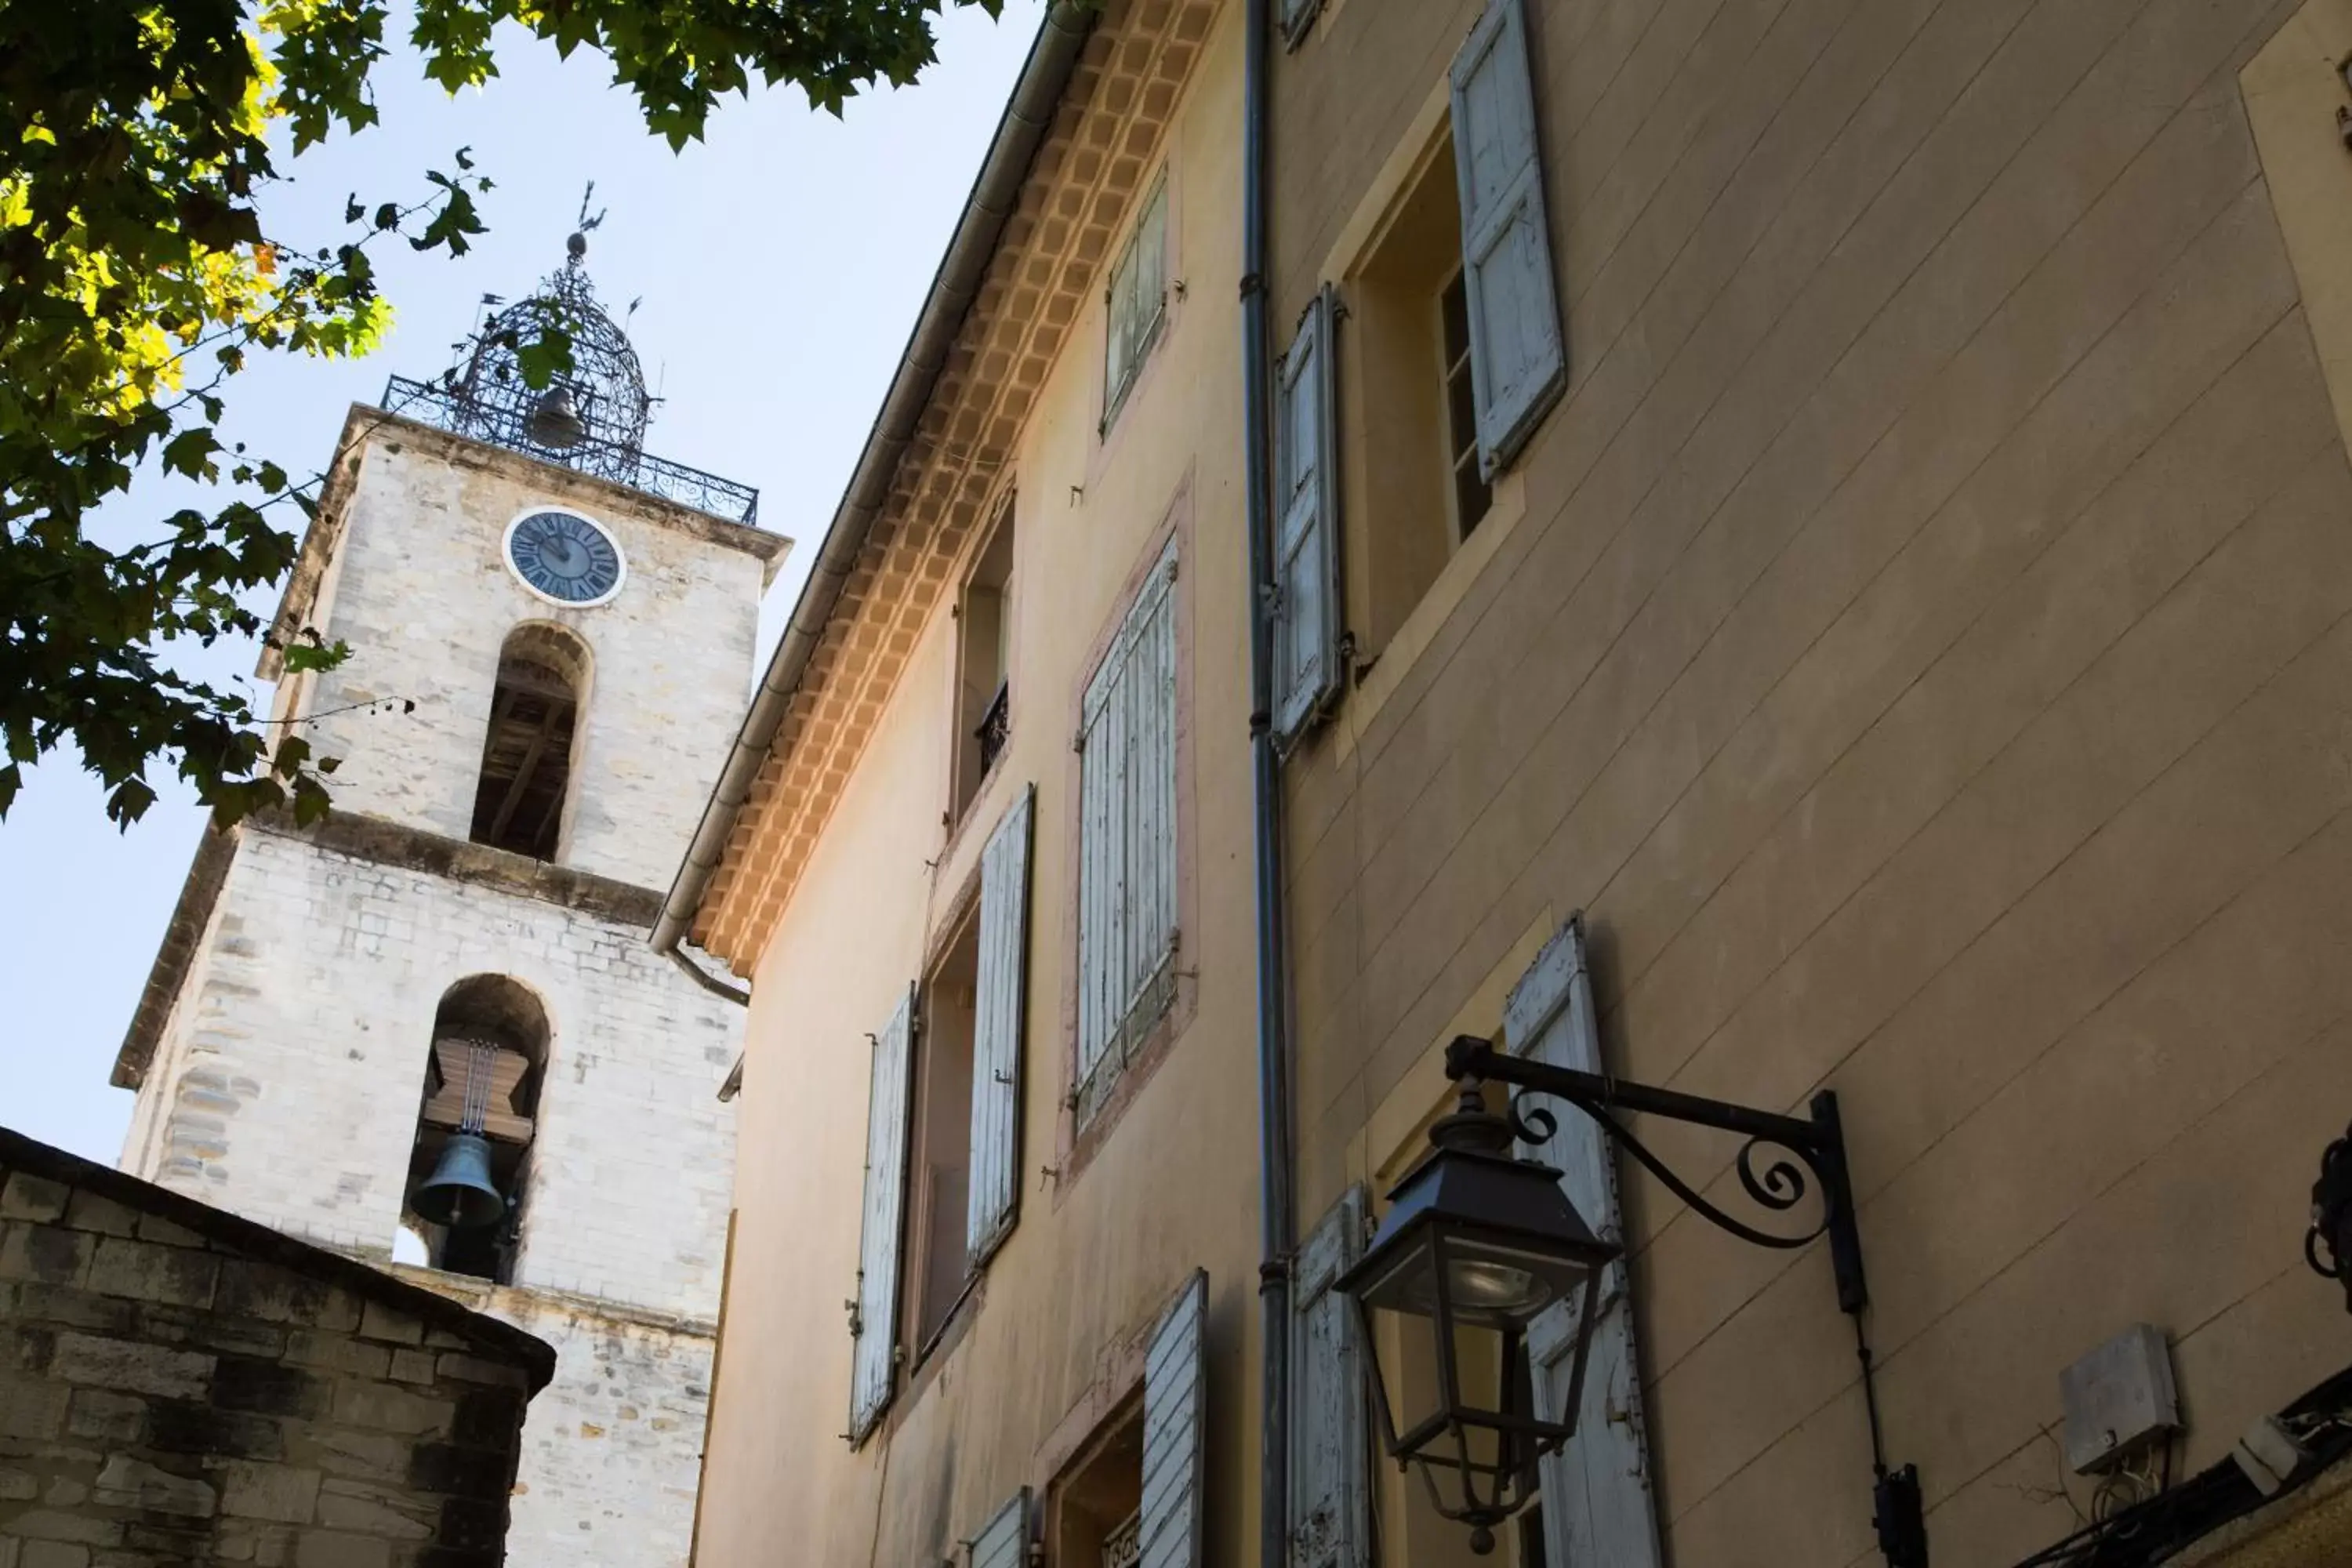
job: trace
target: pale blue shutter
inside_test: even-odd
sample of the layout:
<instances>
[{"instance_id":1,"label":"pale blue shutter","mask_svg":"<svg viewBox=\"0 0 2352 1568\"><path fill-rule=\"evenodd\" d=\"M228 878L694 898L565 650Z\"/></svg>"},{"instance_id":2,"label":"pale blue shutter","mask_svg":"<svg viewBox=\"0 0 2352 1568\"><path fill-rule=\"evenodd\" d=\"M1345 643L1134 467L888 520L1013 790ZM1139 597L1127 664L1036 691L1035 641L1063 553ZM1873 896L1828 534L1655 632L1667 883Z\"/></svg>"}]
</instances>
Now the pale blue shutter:
<instances>
[{"instance_id":1,"label":"pale blue shutter","mask_svg":"<svg viewBox=\"0 0 2352 1568\"><path fill-rule=\"evenodd\" d=\"M1539 1462L1550 1568L1663 1568L1648 1466L1633 1316L1626 1264L1620 1258L1602 1276L1603 1305L1596 1326L1573 1438ZM1580 915L1576 916L1549 942L1508 998L1503 1025L1508 1049L1553 1065L1594 1073L1603 1071ZM1560 1169L1565 1194L1601 1237L1614 1243L1623 1239L1611 1147L1590 1118L1568 1106L1555 1106L1559 1131L1533 1155ZM1560 1306L1538 1320L1528 1335L1540 1413L1556 1419L1573 1371L1573 1333L1568 1308Z\"/></svg>"},{"instance_id":2,"label":"pale blue shutter","mask_svg":"<svg viewBox=\"0 0 2352 1568\"><path fill-rule=\"evenodd\" d=\"M1139 1568L1200 1568L1202 1548L1202 1499L1206 1274L1196 1271L1155 1330L1147 1356L1144 1394L1144 1422Z\"/></svg>"},{"instance_id":3,"label":"pale blue shutter","mask_svg":"<svg viewBox=\"0 0 2352 1568\"><path fill-rule=\"evenodd\" d=\"M1333 291L1327 286L1307 308L1290 347L1277 366L1276 427L1277 521L1273 602L1275 737L1286 748L1339 690L1341 593L1339 566L1338 487L1335 459L1336 395Z\"/></svg>"},{"instance_id":4,"label":"pale blue shutter","mask_svg":"<svg viewBox=\"0 0 2352 1568\"><path fill-rule=\"evenodd\" d=\"M1078 1047L1081 1121L1090 1115L1133 1047L1163 1009L1171 994L1178 910L1175 832L1176 712L1175 545L1171 539L1155 563L1081 698L1081 750Z\"/></svg>"},{"instance_id":5,"label":"pale blue shutter","mask_svg":"<svg viewBox=\"0 0 2352 1568\"><path fill-rule=\"evenodd\" d=\"M1365 1210L1362 1189L1351 1187L1315 1227L1299 1252L1294 1277L1289 1471L1291 1523L1289 1568L1368 1568L1370 1562L1364 1367L1360 1360L1357 1320L1350 1302L1330 1286L1361 1254Z\"/></svg>"},{"instance_id":6,"label":"pale blue shutter","mask_svg":"<svg viewBox=\"0 0 2352 1568\"><path fill-rule=\"evenodd\" d=\"M898 1346L898 1307L909 1121L909 1079L915 1028L915 989L911 984L893 1017L874 1040L857 1296L853 1321L853 1382L849 1436L853 1445L863 1442L888 1404L892 1394Z\"/></svg>"},{"instance_id":7,"label":"pale blue shutter","mask_svg":"<svg viewBox=\"0 0 2352 1568\"><path fill-rule=\"evenodd\" d=\"M968 1267L977 1268L1008 1234L1017 1212L1028 936L1029 872L1035 789L1026 786L997 826L983 852L979 920L967 1243Z\"/></svg>"},{"instance_id":8,"label":"pale blue shutter","mask_svg":"<svg viewBox=\"0 0 2352 1568\"><path fill-rule=\"evenodd\" d=\"M1451 66L1452 132L1455 154L1481 472L1490 479L1507 465L1567 384L1566 348L1559 312L1543 190L1523 0L1491 0Z\"/></svg>"},{"instance_id":9,"label":"pale blue shutter","mask_svg":"<svg viewBox=\"0 0 2352 1568\"><path fill-rule=\"evenodd\" d=\"M969 1568L1027 1568L1027 1551L1030 1531L1031 1492L1024 1486L1008 1501L972 1541L969 1552Z\"/></svg>"}]
</instances>

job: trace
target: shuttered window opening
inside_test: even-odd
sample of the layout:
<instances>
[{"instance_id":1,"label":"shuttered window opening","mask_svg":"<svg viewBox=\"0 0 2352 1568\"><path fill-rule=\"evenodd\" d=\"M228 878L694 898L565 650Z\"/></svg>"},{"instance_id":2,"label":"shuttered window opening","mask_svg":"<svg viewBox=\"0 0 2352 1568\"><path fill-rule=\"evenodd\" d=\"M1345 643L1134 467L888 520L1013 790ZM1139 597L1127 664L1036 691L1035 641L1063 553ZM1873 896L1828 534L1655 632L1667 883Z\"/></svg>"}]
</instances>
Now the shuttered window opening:
<instances>
[{"instance_id":1,"label":"shuttered window opening","mask_svg":"<svg viewBox=\"0 0 2352 1568\"><path fill-rule=\"evenodd\" d=\"M1336 465L1335 295L1328 287L1309 305L1278 367L1276 452L1278 513L1272 604L1276 741L1286 749L1340 691L1342 599Z\"/></svg>"},{"instance_id":2,"label":"shuttered window opening","mask_svg":"<svg viewBox=\"0 0 2352 1568\"><path fill-rule=\"evenodd\" d=\"M1139 370L1162 329L1166 315L1166 234L1168 187L1164 171L1144 201L1134 231L1111 270L1106 295L1105 400L1101 428L1106 433L1117 418Z\"/></svg>"},{"instance_id":3,"label":"shuttered window opening","mask_svg":"<svg viewBox=\"0 0 2352 1568\"><path fill-rule=\"evenodd\" d=\"M1004 1504L971 1542L968 1558L969 1568L1027 1568L1032 1493L1024 1487Z\"/></svg>"},{"instance_id":4,"label":"shuttered window opening","mask_svg":"<svg viewBox=\"0 0 2352 1568\"><path fill-rule=\"evenodd\" d=\"M1572 1438L1539 1461L1544 1561L1566 1568L1604 1563L1612 1568L1663 1568L1652 1495L1629 1273L1622 1259L1608 1266ZM1504 1034L1509 1050L1552 1065L1591 1073L1604 1072L1580 917L1575 917L1545 946L1506 1005ZM1606 1241L1623 1239L1612 1151L1590 1119L1565 1107L1553 1107L1559 1130L1542 1148L1526 1152L1559 1168L1567 1197ZM1561 1404L1572 1381L1575 1331L1565 1306L1538 1317L1528 1333L1537 1408L1546 1420L1566 1419Z\"/></svg>"},{"instance_id":5,"label":"shuttered window opening","mask_svg":"<svg viewBox=\"0 0 2352 1568\"><path fill-rule=\"evenodd\" d=\"M1566 386L1566 348L1557 301L1528 45L1524 0L1491 0L1451 65L1451 119L1461 217L1465 305L1482 476L1490 479L1508 464Z\"/></svg>"},{"instance_id":6,"label":"shuttered window opening","mask_svg":"<svg viewBox=\"0 0 2352 1568\"><path fill-rule=\"evenodd\" d=\"M1205 1385L1203 1362L1206 1298L1206 1273L1196 1273L1161 1320L1153 1335L1146 1359L1141 1493L1137 1563L1143 1568L1199 1568L1202 1548L1202 1440Z\"/></svg>"},{"instance_id":7,"label":"shuttered window opening","mask_svg":"<svg viewBox=\"0 0 2352 1568\"><path fill-rule=\"evenodd\" d=\"M982 856L969 1138L971 1167L965 1238L969 1267L977 1268L1010 1232L1018 1211L1023 1067L1027 979L1029 889L1035 793L1034 784L1024 788L992 834Z\"/></svg>"},{"instance_id":8,"label":"shuttered window opening","mask_svg":"<svg viewBox=\"0 0 2352 1568\"><path fill-rule=\"evenodd\" d=\"M1083 697L1078 745L1081 752L1078 1045L1078 1118L1088 1121L1174 996L1179 910L1176 868L1176 551L1172 539L1149 574Z\"/></svg>"},{"instance_id":9,"label":"shuttered window opening","mask_svg":"<svg viewBox=\"0 0 2352 1568\"><path fill-rule=\"evenodd\" d=\"M1289 1568L1370 1568L1370 1485L1366 1384L1358 1319L1348 1300L1330 1288L1361 1253L1366 1205L1361 1188L1350 1188L1316 1226L1297 1255L1292 1295L1291 1404L1289 1475L1291 1521Z\"/></svg>"},{"instance_id":10,"label":"shuttered window opening","mask_svg":"<svg viewBox=\"0 0 2352 1568\"><path fill-rule=\"evenodd\" d=\"M908 1142L909 1074L916 1024L916 987L909 985L898 1007L873 1042L858 1276L850 1324L853 1344L849 1439L856 1446L870 1434L891 1398L898 1356L898 1290Z\"/></svg>"}]
</instances>

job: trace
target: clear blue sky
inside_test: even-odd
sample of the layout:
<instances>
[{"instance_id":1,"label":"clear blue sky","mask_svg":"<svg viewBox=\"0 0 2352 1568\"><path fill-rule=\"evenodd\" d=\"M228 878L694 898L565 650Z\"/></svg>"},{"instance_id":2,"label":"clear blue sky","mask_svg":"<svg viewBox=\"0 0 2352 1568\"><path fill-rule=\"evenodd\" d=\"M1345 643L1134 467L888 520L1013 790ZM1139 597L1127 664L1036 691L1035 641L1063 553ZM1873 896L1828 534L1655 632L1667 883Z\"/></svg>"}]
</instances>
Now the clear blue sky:
<instances>
[{"instance_id":1,"label":"clear blue sky","mask_svg":"<svg viewBox=\"0 0 2352 1568\"><path fill-rule=\"evenodd\" d=\"M568 63L520 36L501 38L500 79L451 100L397 55L375 72L383 124L286 164L295 179L265 212L273 237L333 239L348 192L373 202L421 194L423 174L465 145L498 186L484 205L491 232L459 261L382 251L379 276L400 313L386 346L362 363L277 362L239 378L231 397L235 432L292 469L323 465L350 403L376 401L391 371L425 378L446 367L486 291L514 299L560 262L587 180L609 216L593 237L588 267L614 311L643 297L630 331L661 403L646 444L654 452L759 486L761 521L801 542L764 606L763 644L779 633L864 437L1041 15L1041 0L1008 0L1001 23L966 8L941 20L940 61L912 89L854 100L841 121L811 110L796 89L760 92L715 114L706 141L677 154L648 136L601 58L583 52ZM110 1163L118 1154L132 1097L108 1087L108 1073L193 853L202 817L168 779L162 800L124 836L104 820L101 792L68 755L37 769L0 830L0 1123ZM111 510L104 527L119 538L192 499L158 481ZM254 649L227 646L179 652L175 661L220 680L251 674Z\"/></svg>"}]
</instances>

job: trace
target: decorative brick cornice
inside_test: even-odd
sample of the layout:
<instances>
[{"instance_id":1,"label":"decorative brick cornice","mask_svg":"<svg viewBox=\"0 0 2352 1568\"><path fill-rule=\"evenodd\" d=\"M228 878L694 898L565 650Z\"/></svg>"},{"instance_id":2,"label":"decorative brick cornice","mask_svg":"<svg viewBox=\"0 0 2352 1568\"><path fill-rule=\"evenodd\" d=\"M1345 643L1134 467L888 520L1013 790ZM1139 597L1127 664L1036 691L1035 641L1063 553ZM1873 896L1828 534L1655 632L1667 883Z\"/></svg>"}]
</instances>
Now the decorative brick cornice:
<instances>
[{"instance_id":1,"label":"decorative brick cornice","mask_svg":"<svg viewBox=\"0 0 2352 1568\"><path fill-rule=\"evenodd\" d=\"M767 942L900 678L923 627L951 584L952 568L1007 474L1032 408L1150 174L1183 88L1206 40L1221 0L1112 0L1087 43L925 411L917 436L776 736L697 912L693 939L745 974Z\"/></svg>"}]
</instances>

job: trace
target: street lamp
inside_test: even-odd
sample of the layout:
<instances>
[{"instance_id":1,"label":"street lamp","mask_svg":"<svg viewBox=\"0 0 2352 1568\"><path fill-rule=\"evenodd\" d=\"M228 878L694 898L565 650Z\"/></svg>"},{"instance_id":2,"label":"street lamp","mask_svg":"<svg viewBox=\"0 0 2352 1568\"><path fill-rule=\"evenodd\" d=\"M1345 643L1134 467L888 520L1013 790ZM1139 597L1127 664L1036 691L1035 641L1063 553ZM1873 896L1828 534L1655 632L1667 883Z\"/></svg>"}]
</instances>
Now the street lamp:
<instances>
[{"instance_id":1,"label":"street lamp","mask_svg":"<svg viewBox=\"0 0 2352 1568\"><path fill-rule=\"evenodd\" d=\"M1376 1352L1368 1355L1389 1453L1405 1468L1418 1464L1438 1513L1471 1526L1473 1551L1491 1552L1495 1528L1525 1506L1536 1457L1563 1444L1573 1430L1591 1332L1600 1308L1600 1273L1620 1250L1598 1238L1567 1199L1555 1169L1510 1157L1513 1125L1486 1109L1475 1084L1465 1084L1456 1111L1432 1128L1433 1152L1391 1193L1391 1209L1362 1258L1334 1284L1355 1302L1368 1347L1381 1343L1375 1324L1394 1320L1401 1349L1427 1335L1434 1397L1424 1400L1402 1369L1391 1378ZM1537 1317L1555 1309L1577 1314L1570 1394L1554 1418L1540 1416L1527 1395L1527 1334Z\"/></svg>"},{"instance_id":2,"label":"street lamp","mask_svg":"<svg viewBox=\"0 0 2352 1568\"><path fill-rule=\"evenodd\" d=\"M1912 1466L1891 1469L1884 1461L1871 1355L1860 1321L1868 1300L1836 1097L1822 1090L1805 1119L1773 1113L1509 1056L1484 1038L1463 1036L1446 1049L1446 1074L1461 1088L1457 1110L1432 1127L1433 1152L1391 1194L1391 1208L1363 1258L1334 1283L1359 1310L1390 1454L1406 1468L1419 1467L1440 1514L1470 1526L1474 1552L1491 1552L1495 1528L1532 1500L1535 1460L1571 1436L1601 1297L1601 1274L1619 1250L1598 1238L1563 1194L1556 1169L1511 1156L1514 1142L1544 1143L1558 1129L1548 1109L1497 1114L1485 1108L1486 1083L1564 1101L1585 1115L1709 1223L1757 1246L1794 1249L1825 1237L1841 1309L1853 1319L1871 1429L1874 1521L1888 1568L1927 1568L1919 1479ZM1819 1224L1798 1235L1759 1228L1720 1209L1664 1163L1621 1119L1636 1113L1711 1127L1746 1138L1734 1166L1747 1196L1768 1212L1790 1212L1818 1184L1823 1210ZM1557 1308L1577 1313L1570 1384L1560 1408L1548 1418L1535 1413L1525 1363L1528 1330L1541 1314ZM1381 1368L1376 1330L1382 1318L1397 1321L1399 1347L1411 1346L1415 1327L1433 1337L1434 1408L1423 1415L1406 1410L1412 1380ZM1759 1170L1758 1151L1782 1151Z\"/></svg>"}]
</instances>

